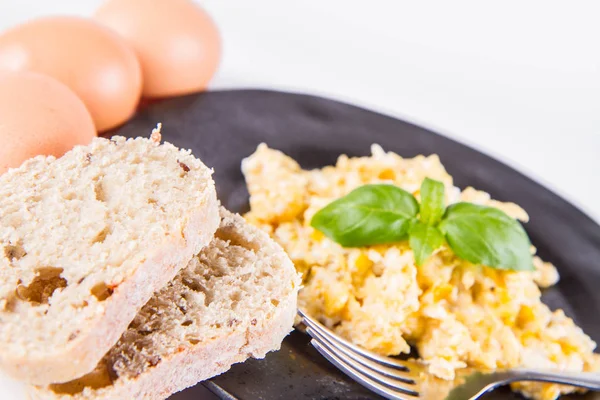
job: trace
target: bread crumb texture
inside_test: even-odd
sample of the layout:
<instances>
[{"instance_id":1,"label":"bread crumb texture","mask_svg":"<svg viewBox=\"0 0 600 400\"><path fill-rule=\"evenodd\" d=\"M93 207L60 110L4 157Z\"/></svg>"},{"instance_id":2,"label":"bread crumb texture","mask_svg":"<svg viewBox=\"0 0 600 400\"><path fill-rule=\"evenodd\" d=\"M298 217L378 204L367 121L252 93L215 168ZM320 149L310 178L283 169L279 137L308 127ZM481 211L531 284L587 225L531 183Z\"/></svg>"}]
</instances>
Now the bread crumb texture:
<instances>
[{"instance_id":1,"label":"bread crumb texture","mask_svg":"<svg viewBox=\"0 0 600 400\"><path fill-rule=\"evenodd\" d=\"M136 387L144 374L149 375L167 365L170 374L175 375L186 369L186 365L178 365L177 358L183 354L197 353L191 358L197 362L203 357L201 348L225 341L239 332L246 338L246 343L234 351L242 356L238 361L251 357L264 357L264 352L255 354L245 348L251 348L252 331L268 326L285 302L292 299L294 307L289 310L284 335L291 331L295 312L295 305L300 279L290 260L280 247L264 233L244 222L241 217L221 209L222 222L211 244L189 262L167 286L162 289L142 308L118 342L100 362L94 372L71 382L34 389L34 398L71 399L107 399L126 398L126 394L138 398L161 398ZM153 391L167 394L185 387L168 388L165 392L166 384L157 376L151 379ZM224 363L231 366L231 355L223 355L223 361L219 355L203 361L209 370L213 364ZM275 337L267 350L278 348L283 337ZM193 383L211 376L197 376Z\"/></svg>"},{"instance_id":2,"label":"bread crumb texture","mask_svg":"<svg viewBox=\"0 0 600 400\"><path fill-rule=\"evenodd\" d=\"M61 158L39 156L0 176L0 361L5 356L33 360L46 354L58 354L81 336L103 315L106 303L121 284L133 276L141 265L154 254L161 245L171 240L182 241L191 211L215 196L211 172L200 160L168 143L160 144L156 141L143 138L129 139L114 136L111 140L96 137L89 146L78 146Z\"/></svg>"}]
</instances>

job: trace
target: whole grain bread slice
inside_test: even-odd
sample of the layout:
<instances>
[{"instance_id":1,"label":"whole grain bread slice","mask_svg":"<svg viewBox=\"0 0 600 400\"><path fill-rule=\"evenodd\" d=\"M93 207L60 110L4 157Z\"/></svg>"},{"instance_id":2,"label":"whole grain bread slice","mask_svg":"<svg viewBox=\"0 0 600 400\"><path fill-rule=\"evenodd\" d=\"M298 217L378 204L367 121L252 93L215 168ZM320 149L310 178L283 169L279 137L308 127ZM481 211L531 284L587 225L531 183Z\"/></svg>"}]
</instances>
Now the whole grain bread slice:
<instances>
[{"instance_id":1,"label":"whole grain bread slice","mask_svg":"<svg viewBox=\"0 0 600 400\"><path fill-rule=\"evenodd\" d=\"M168 143L160 144L160 134L156 129L150 139L95 138L89 146L78 146L60 158L37 157L0 176L0 368L13 377L34 384L45 384L68 381L90 372L116 342L140 309L156 291L166 284L211 240L219 223L218 203L211 171L200 160Z\"/></svg>"},{"instance_id":2,"label":"whole grain bread slice","mask_svg":"<svg viewBox=\"0 0 600 400\"><path fill-rule=\"evenodd\" d=\"M228 370L233 363L241 362L250 357L261 358L269 351L278 349L283 339L292 330L296 309L296 302L300 279L287 255L267 234L248 224L239 216L221 209L222 221L213 241L143 307L118 342L105 356L92 373L71 382L43 387L30 387L31 397L35 399L69 400L164 399L173 393Z\"/></svg>"}]
</instances>

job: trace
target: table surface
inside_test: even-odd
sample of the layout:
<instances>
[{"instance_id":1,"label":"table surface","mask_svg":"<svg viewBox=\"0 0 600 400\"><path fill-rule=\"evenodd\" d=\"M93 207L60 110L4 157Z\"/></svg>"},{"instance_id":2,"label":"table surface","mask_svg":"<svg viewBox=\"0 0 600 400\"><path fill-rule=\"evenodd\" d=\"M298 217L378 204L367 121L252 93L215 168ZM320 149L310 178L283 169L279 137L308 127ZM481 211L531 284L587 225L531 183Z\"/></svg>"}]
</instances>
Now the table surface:
<instances>
[{"instance_id":1,"label":"table surface","mask_svg":"<svg viewBox=\"0 0 600 400\"><path fill-rule=\"evenodd\" d=\"M237 88L265 88L316 94L348 102L416 123L474 147L503 161L552 189L600 221L600 77L600 25L596 22L600 11L600 2L585 0L576 2L545 0L486 2L459 0L451 2L414 2L403 0L373 0L368 2L351 0L284 2L273 0L233 1L207 0L201 2L216 20L223 36L224 54L220 70L210 86L214 89ZM102 0L22 0L0 2L0 30L37 16L66 14L90 16ZM19 398L16 385L0 379L0 398Z\"/></svg>"}]
</instances>

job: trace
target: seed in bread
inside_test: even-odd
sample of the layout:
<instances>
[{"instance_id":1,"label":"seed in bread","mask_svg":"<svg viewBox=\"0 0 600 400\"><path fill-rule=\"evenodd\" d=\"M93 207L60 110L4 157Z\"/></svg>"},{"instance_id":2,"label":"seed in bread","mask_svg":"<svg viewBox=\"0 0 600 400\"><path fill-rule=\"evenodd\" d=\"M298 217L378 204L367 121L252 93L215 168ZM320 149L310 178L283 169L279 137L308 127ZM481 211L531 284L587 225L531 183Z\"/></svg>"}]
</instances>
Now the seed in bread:
<instances>
[{"instance_id":1,"label":"seed in bread","mask_svg":"<svg viewBox=\"0 0 600 400\"><path fill-rule=\"evenodd\" d=\"M269 351L278 349L284 337L291 331L295 315L297 294L300 282L299 277L287 255L267 234L248 224L239 216L221 209L222 221L213 241L143 307L115 346L110 350L92 373L72 382L44 387L31 387L31 397L35 399L63 400L164 399L175 392L228 370L233 363L241 362L250 357L261 358Z\"/></svg>"},{"instance_id":2,"label":"seed in bread","mask_svg":"<svg viewBox=\"0 0 600 400\"><path fill-rule=\"evenodd\" d=\"M204 247L212 238L219 222L218 203L211 172L200 160L168 143L160 144L160 134L155 130L151 139L97 138L88 146L78 146L60 158L37 156L0 177L0 367L12 377L35 384L69 381L93 370L97 363L116 342L141 307Z\"/></svg>"}]
</instances>

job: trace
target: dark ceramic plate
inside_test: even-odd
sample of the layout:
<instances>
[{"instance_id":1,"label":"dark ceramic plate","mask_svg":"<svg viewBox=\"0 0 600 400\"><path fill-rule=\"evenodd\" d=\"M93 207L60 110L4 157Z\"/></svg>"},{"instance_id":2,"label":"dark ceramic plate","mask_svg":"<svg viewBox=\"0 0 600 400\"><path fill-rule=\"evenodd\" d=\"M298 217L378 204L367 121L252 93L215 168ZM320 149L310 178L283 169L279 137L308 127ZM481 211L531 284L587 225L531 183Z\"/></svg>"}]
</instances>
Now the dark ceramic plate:
<instances>
[{"instance_id":1,"label":"dark ceramic plate","mask_svg":"<svg viewBox=\"0 0 600 400\"><path fill-rule=\"evenodd\" d=\"M578 209L542 186L507 166L464 145L409 123L335 101L310 96L266 91L225 91L182 97L149 105L118 133L127 136L147 135L157 122L163 122L163 138L183 148L189 148L209 166L214 168L218 193L223 204L235 211L246 211L248 196L240 169L240 160L253 152L259 143L264 142L298 160L304 168L320 167L334 163L339 154L367 155L373 142L404 156L437 153L459 187L473 186L488 192L496 199L514 201L527 210L531 218L526 228L540 255L557 266L561 275L560 284L544 293L544 301L553 308L562 307L596 342L600 341L600 227ZM374 399L378 398L339 372L311 348L305 335L295 331L284 342L281 351L269 354L264 360L252 360L235 366L228 372L203 384L224 399ZM172 397L179 400L202 399L201 387L197 385ZM520 398L506 390L489 395L486 399L516 399Z\"/></svg>"}]
</instances>

